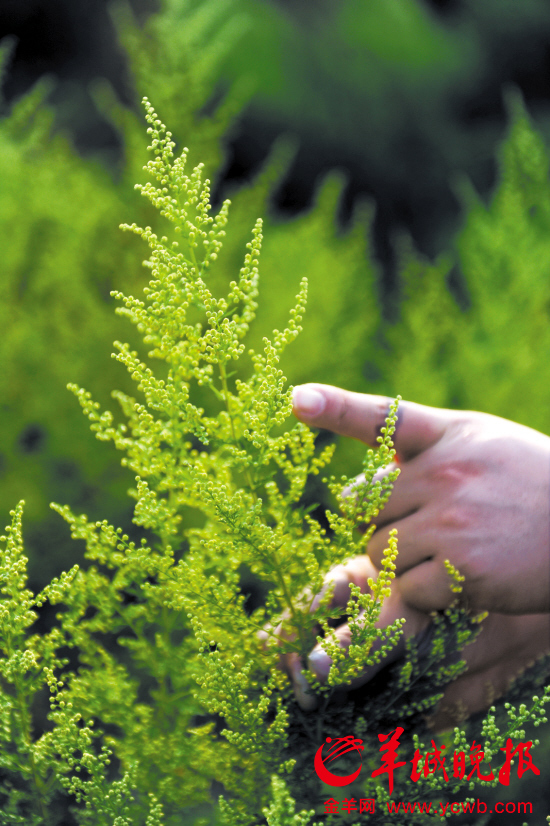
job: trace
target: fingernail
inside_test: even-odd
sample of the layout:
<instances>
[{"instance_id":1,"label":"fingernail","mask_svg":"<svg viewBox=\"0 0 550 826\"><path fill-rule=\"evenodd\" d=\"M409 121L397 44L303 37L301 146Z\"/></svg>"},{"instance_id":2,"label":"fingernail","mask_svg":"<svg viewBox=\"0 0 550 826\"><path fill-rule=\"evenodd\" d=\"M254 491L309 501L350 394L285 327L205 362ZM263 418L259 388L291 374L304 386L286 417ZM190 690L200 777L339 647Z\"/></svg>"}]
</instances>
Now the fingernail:
<instances>
[{"instance_id":1,"label":"fingernail","mask_svg":"<svg viewBox=\"0 0 550 826\"><path fill-rule=\"evenodd\" d=\"M307 680L301 670L300 664L298 662L292 669L292 678L295 696L297 701L302 709L306 711L314 710L317 706L317 699L312 690Z\"/></svg>"},{"instance_id":2,"label":"fingernail","mask_svg":"<svg viewBox=\"0 0 550 826\"><path fill-rule=\"evenodd\" d=\"M325 407L326 401L324 396L321 392L305 385L294 387L293 394L293 403L296 410L303 415L309 417L313 417L322 413Z\"/></svg>"},{"instance_id":3,"label":"fingernail","mask_svg":"<svg viewBox=\"0 0 550 826\"><path fill-rule=\"evenodd\" d=\"M331 658L327 655L325 651L321 649L316 649L311 652L308 661L309 667L316 675L320 682L326 681L332 664Z\"/></svg>"}]
</instances>

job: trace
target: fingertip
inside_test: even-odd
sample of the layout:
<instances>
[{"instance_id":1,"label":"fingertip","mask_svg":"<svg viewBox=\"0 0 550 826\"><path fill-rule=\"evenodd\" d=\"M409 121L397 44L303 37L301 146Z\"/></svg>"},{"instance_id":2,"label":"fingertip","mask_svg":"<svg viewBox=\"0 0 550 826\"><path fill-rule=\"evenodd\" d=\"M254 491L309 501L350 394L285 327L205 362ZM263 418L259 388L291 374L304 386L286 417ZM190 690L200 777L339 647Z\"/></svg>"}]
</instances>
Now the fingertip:
<instances>
[{"instance_id":1,"label":"fingertip","mask_svg":"<svg viewBox=\"0 0 550 826\"><path fill-rule=\"evenodd\" d=\"M301 664L298 659L291 665L290 674L296 700L300 706L305 711L312 711L318 706L318 700L301 669Z\"/></svg>"},{"instance_id":2,"label":"fingertip","mask_svg":"<svg viewBox=\"0 0 550 826\"><path fill-rule=\"evenodd\" d=\"M296 386L293 392L294 412L299 419L339 434L357 439L374 447L378 446L378 439L387 419L392 400L388 397L349 391L329 385L312 383ZM450 411L433 408L411 402L400 402L398 418L393 440L398 456L405 460L412 458L433 445L444 435L452 418Z\"/></svg>"},{"instance_id":3,"label":"fingertip","mask_svg":"<svg viewBox=\"0 0 550 826\"><path fill-rule=\"evenodd\" d=\"M315 383L296 386L293 391L294 412L297 417L304 421L340 434L361 440L368 444L377 445L376 438L387 417L390 402L388 398L349 391L335 386Z\"/></svg>"},{"instance_id":4,"label":"fingertip","mask_svg":"<svg viewBox=\"0 0 550 826\"><path fill-rule=\"evenodd\" d=\"M326 399L324 395L318 388L313 385L306 384L297 386L293 390L293 405L295 414L299 418L312 419L323 413L326 406Z\"/></svg>"},{"instance_id":5,"label":"fingertip","mask_svg":"<svg viewBox=\"0 0 550 826\"><path fill-rule=\"evenodd\" d=\"M332 664L332 660L322 648L317 647L309 654L308 663L310 669L316 676L319 681L323 683L327 681L330 670Z\"/></svg>"}]
</instances>

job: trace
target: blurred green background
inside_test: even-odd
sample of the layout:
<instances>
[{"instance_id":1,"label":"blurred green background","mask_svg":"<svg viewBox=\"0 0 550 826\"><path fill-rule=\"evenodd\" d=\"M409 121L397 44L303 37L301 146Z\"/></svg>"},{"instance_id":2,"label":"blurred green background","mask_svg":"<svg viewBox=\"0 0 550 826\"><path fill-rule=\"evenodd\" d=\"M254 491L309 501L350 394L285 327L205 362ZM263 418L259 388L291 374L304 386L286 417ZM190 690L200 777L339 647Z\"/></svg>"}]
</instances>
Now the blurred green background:
<instances>
[{"instance_id":1,"label":"blurred green background","mask_svg":"<svg viewBox=\"0 0 550 826\"><path fill-rule=\"evenodd\" d=\"M68 0L3 0L0 11L4 72L0 127L0 506L5 515L21 497L26 499L25 531L32 585L38 587L80 558L81 551L48 505L52 499L131 530L130 478L110 446L94 441L66 382L84 385L103 404L113 406L108 393L115 388L130 390L130 380L110 357L113 339L137 341L128 323L114 315L112 288L137 294L145 282L140 241L118 230L120 222L158 225L158 219L133 189L145 160L145 133L138 100L146 93L181 145L190 146L192 162L205 161L217 204L228 195L233 201L227 240L213 275L220 288L237 273L256 216L266 215L265 244L261 265L261 302L253 340L284 323L303 274L310 279L310 298L303 334L284 357L289 382L322 381L361 391L394 394L429 404L485 410L550 432L550 201L548 141L550 134L550 7L546 0L311 0L135 0L130 4ZM362 449L343 442L337 454L335 472L358 472Z\"/></svg>"},{"instance_id":2,"label":"blurred green background","mask_svg":"<svg viewBox=\"0 0 550 826\"><path fill-rule=\"evenodd\" d=\"M121 221L157 221L133 189L145 157L139 97L148 95L180 143L191 146L191 159L206 162L218 204L228 194L234 201L228 241L217 270L220 285L234 275L256 216L267 214L260 313L254 336L283 323L302 274L309 275L311 294L305 331L284 364L291 383L317 379L353 389L395 393L427 403L484 409L548 430L548 189L546 139L549 123L550 6L541 0L438 0L372 0L364 5L348 0L172 0L125 3L9 0L0 9L4 59L2 118L0 122L1 376L0 504L5 512L22 496L27 500L26 525L33 583L40 584L70 562L75 551L47 504L53 499L128 526L132 513L125 493L130 481L108 447L94 442L65 383L72 380L88 387L103 404L128 379L110 359L112 340L134 334L113 312L110 289L139 291L144 279L139 241L118 231ZM336 469L354 472L361 450L342 444Z\"/></svg>"},{"instance_id":3,"label":"blurred green background","mask_svg":"<svg viewBox=\"0 0 550 826\"><path fill-rule=\"evenodd\" d=\"M550 209L546 142L549 121L550 7L540 0L517 3L504 0L396 0L295 2L279 0L136 0L132 4L26 0L2 3L4 94L0 124L0 364L0 504L5 512L21 497L26 498L26 528L33 584L41 584L71 562L77 552L47 505L52 499L130 527L131 508L125 492L131 481L108 446L94 442L66 383L72 380L90 389L104 405L115 387L128 387L128 379L110 358L112 340L135 335L113 312L112 288L138 292L144 282L140 242L117 229L120 222L154 223L158 220L133 190L146 155L139 99L146 93L178 139L191 147L191 160L206 162L216 204L229 195L233 201L229 237L215 274L220 286L235 275L256 216L267 215L260 310L253 337L283 323L302 275L310 278L310 300L304 334L285 359L290 383L321 379L353 389L394 394L432 404L484 409L548 431L548 281ZM354 472L360 461L360 447L343 443L335 470Z\"/></svg>"}]
</instances>

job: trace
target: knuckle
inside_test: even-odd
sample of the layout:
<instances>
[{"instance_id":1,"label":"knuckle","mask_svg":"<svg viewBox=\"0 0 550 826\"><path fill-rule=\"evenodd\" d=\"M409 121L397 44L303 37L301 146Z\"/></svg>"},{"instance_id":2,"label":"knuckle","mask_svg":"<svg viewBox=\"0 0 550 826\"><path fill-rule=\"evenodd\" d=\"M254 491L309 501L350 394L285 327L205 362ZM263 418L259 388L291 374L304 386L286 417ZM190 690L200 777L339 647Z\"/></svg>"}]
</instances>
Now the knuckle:
<instances>
[{"instance_id":1,"label":"knuckle","mask_svg":"<svg viewBox=\"0 0 550 826\"><path fill-rule=\"evenodd\" d=\"M426 480L436 491L441 489L452 490L462 487L481 473L483 469L478 461L469 457L465 458L461 458L445 457L429 465L424 472Z\"/></svg>"},{"instance_id":2,"label":"knuckle","mask_svg":"<svg viewBox=\"0 0 550 826\"><path fill-rule=\"evenodd\" d=\"M451 503L442 508L438 514L437 523L438 530L454 534L467 532L472 523L472 515L469 508L461 503Z\"/></svg>"},{"instance_id":3,"label":"knuckle","mask_svg":"<svg viewBox=\"0 0 550 826\"><path fill-rule=\"evenodd\" d=\"M456 486L464 480L465 474L465 470L461 462L450 459L440 462L429 469L428 474L431 482L438 487L442 485L449 486Z\"/></svg>"},{"instance_id":4,"label":"knuckle","mask_svg":"<svg viewBox=\"0 0 550 826\"><path fill-rule=\"evenodd\" d=\"M343 392L337 399L336 412L336 420L339 425L344 425L349 417L351 410L350 398L347 392Z\"/></svg>"}]
</instances>

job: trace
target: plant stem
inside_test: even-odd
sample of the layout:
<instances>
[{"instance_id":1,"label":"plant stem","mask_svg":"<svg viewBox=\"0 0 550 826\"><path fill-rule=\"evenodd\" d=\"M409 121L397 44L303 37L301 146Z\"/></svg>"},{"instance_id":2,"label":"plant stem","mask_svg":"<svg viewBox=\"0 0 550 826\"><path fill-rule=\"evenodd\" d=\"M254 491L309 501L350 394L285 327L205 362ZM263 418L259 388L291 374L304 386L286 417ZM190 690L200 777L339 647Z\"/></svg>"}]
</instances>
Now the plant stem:
<instances>
[{"instance_id":1,"label":"plant stem","mask_svg":"<svg viewBox=\"0 0 550 826\"><path fill-rule=\"evenodd\" d=\"M229 417L232 437L235 444L237 440L234 424L233 416L230 403L230 396L224 362L220 361L219 364L220 375L222 386L224 400L226 405L226 409ZM255 503L258 498L255 490L255 486L252 479L249 468L247 467L244 472L249 489Z\"/></svg>"}]
</instances>

